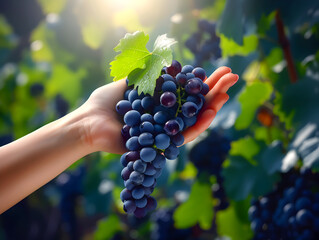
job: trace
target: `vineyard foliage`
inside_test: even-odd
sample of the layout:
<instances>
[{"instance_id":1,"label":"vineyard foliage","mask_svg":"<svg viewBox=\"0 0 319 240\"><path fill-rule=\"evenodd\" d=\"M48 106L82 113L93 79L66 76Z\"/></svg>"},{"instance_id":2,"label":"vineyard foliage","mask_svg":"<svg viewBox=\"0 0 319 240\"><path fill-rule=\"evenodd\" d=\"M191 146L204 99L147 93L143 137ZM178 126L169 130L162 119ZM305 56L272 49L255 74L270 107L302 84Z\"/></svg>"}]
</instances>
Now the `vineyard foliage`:
<instances>
[{"instance_id":1,"label":"vineyard foliage","mask_svg":"<svg viewBox=\"0 0 319 240\"><path fill-rule=\"evenodd\" d=\"M148 39L153 44L158 35L168 34L168 46L174 44L172 37L178 42L173 45L173 57L168 52L162 60L167 63L175 59L184 65L189 64L203 67L208 75L221 65L232 67L232 72L239 74L239 82L228 92L230 99L217 115L210 128L196 140L182 147L178 159L167 163L153 193L158 202L157 209L142 219L127 215L123 210L120 193L124 186L120 175L121 169L120 156L110 153L95 153L81 159L66 171L0 216L0 239L84 239L213 239L219 236L226 236L233 240L253 239L255 232L248 216L250 206L263 196L268 196L293 171L308 168L317 173L319 165L319 3L312 0L271 1L267 0L255 1L251 0L177 1L124 1L97 0L87 1L63 0L50 1L40 0L26 0L18 6L18 0L0 2L0 147L64 115L81 105L95 88L112 81L114 75L124 77L136 68L143 68L146 61L153 61L157 57L146 49L157 51L157 46L147 46ZM137 47L143 50L139 53L127 51L116 57L132 62L132 68L122 72L113 57L128 43L119 40L128 32L132 33L141 29L150 36L141 34ZM150 87L143 83L147 80L141 71L134 71L139 89L150 93ZM158 66L148 64L154 73L158 70ZM23 218L29 221L16 221Z\"/></svg>"}]
</instances>

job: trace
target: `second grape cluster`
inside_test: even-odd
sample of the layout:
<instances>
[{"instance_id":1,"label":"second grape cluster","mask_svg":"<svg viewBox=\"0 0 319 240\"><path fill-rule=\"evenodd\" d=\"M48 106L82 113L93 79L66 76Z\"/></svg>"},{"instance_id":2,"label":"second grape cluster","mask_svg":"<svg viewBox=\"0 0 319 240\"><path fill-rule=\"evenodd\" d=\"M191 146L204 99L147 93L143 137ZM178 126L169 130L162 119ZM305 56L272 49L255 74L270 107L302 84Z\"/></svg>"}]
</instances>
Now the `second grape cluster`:
<instances>
[{"instance_id":1,"label":"second grape cluster","mask_svg":"<svg viewBox=\"0 0 319 240\"><path fill-rule=\"evenodd\" d=\"M149 195L154 191L156 180L161 174L167 159L172 160L177 158L179 154L179 146L183 144L184 138L181 132L185 129L195 124L197 120L197 116L205 101L204 95L208 93L209 87L204 81L206 78L206 73L202 68L185 65L183 68L178 61L173 60L172 65L168 67L163 68L162 73L156 80L156 86L153 96L142 94L139 95L137 90L129 86L124 95L124 99L118 102L116 109L119 114L122 115L125 124L122 129L122 136L128 151L121 156L121 162L124 168L121 173L124 182L125 188L121 193L121 199L124 203L123 207L125 212L132 213L137 217L142 217L146 215L148 211L154 210L157 204L155 199ZM128 78L126 84L130 86Z\"/></svg>"}]
</instances>

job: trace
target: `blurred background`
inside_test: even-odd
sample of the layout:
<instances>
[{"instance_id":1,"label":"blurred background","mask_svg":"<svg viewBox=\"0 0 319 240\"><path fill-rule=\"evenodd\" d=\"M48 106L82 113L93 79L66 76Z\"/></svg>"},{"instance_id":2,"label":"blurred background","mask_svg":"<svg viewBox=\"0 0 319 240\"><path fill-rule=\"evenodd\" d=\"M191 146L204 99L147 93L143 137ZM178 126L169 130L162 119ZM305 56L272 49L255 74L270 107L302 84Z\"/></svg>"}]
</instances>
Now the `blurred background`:
<instances>
[{"instance_id":1,"label":"blurred background","mask_svg":"<svg viewBox=\"0 0 319 240\"><path fill-rule=\"evenodd\" d=\"M158 201L158 209L141 220L123 213L120 197L123 181L120 176L121 166L118 155L107 153L94 153L80 160L66 171L0 216L0 239L150 239L154 240L183 239L257 239L258 227L249 220L248 211L253 199L257 199L271 192L292 171L307 167L317 172L319 159L319 2L310 0L258 0L101 0L0 0L0 147L68 113L85 101L94 89L111 81L109 65L115 55L113 49L126 33L142 30L150 35L149 51L158 35L166 33L179 42L174 48L174 58L183 64L191 64L203 67L209 76L218 66L227 65L240 76L239 82L229 91L230 99L218 114L210 129L195 141L183 147L179 159L168 162L153 194Z\"/></svg>"}]
</instances>

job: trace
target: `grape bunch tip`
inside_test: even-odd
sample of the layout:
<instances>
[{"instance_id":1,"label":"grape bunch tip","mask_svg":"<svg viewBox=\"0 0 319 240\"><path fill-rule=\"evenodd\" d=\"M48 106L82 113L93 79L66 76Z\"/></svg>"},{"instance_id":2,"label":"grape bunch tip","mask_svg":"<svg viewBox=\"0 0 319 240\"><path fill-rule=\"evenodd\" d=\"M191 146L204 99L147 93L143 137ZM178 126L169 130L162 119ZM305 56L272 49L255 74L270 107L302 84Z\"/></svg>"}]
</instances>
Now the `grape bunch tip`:
<instances>
[{"instance_id":1,"label":"grape bunch tip","mask_svg":"<svg viewBox=\"0 0 319 240\"><path fill-rule=\"evenodd\" d=\"M123 117L124 125L121 132L126 147L128 151L122 155L120 160L123 167L121 175L124 181L125 188L121 193L120 197L123 202L123 208L125 212L133 214L137 217L143 217L149 212L153 210L157 207L157 202L151 195L156 185L157 178L161 175L163 168L165 167L166 159L173 160L177 158L179 154L179 148L184 142L184 138L181 132L187 128L192 126L196 123L198 114L205 102L204 96L208 93L209 89L208 85L204 82L206 75L205 70L199 67L195 68L189 64L182 67L178 61L173 60L171 66L163 68L161 74L156 80L156 85L153 96L142 93L139 95L137 90L130 86L128 78L126 81L128 88L124 94L124 99L119 101L116 106L116 111Z\"/></svg>"}]
</instances>

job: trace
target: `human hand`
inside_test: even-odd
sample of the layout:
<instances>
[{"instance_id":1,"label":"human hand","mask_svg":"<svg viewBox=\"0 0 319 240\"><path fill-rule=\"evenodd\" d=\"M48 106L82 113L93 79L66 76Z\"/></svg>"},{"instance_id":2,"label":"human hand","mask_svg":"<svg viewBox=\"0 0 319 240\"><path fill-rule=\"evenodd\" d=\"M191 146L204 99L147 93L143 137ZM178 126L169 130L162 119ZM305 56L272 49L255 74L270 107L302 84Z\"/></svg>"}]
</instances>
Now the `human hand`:
<instances>
[{"instance_id":1,"label":"human hand","mask_svg":"<svg viewBox=\"0 0 319 240\"><path fill-rule=\"evenodd\" d=\"M87 145L91 147L92 151L103 151L115 153L123 153L126 151L124 143L121 136L121 131L123 123L115 109L117 102L121 100L127 87L124 79L120 81L108 84L97 89L93 92L88 100L81 108L88 112L87 117L84 123ZM227 91L232 85L236 83L238 79L238 75L231 73L231 69L227 67L220 67L209 77L204 81L209 85L210 89L209 93L205 96L206 102L198 117L196 124L182 132L185 139L184 144L185 144L195 139L196 137L207 129L213 120L216 114L228 99Z\"/></svg>"}]
</instances>

